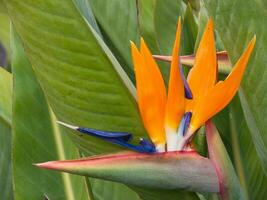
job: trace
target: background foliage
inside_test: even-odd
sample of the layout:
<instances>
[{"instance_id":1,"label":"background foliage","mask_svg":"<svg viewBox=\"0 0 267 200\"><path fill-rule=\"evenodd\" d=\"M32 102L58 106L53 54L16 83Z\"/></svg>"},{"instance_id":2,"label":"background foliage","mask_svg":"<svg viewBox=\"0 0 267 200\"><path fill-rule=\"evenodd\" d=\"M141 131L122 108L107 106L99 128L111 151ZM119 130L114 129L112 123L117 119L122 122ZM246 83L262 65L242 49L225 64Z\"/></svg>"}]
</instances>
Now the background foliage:
<instances>
[{"instance_id":1,"label":"background foliage","mask_svg":"<svg viewBox=\"0 0 267 200\"><path fill-rule=\"evenodd\" d=\"M211 16L215 21L217 50L228 50L232 64L236 61L253 35L257 34L257 44L238 94L230 105L214 119L235 169L247 199L264 199L267 194L267 140L266 127L267 101L266 97L267 83L266 63L267 31L264 25L267 14L267 4L262 0L255 1L249 0L245 3L241 0L201 0L130 0L126 1L116 0L34 0L6 0L0 3L0 43L0 63L5 68L0 69L0 199L59 199L124 200L126 195L129 200L146 199L217 199L216 195L198 194L179 191L157 191L128 187L122 184L41 170L33 167L32 163L61 159L74 158L102 153L119 151L123 148L108 144L89 136L81 135L55 125L56 118L69 123L98 129L131 132L136 138L147 137L136 106L134 90L134 76L130 54L129 41L139 42L142 35L154 54L170 55L178 16L183 18L182 55L194 53L207 20ZM168 80L169 65L159 62L165 81ZM197 146L205 152L205 143L199 138Z\"/></svg>"}]
</instances>

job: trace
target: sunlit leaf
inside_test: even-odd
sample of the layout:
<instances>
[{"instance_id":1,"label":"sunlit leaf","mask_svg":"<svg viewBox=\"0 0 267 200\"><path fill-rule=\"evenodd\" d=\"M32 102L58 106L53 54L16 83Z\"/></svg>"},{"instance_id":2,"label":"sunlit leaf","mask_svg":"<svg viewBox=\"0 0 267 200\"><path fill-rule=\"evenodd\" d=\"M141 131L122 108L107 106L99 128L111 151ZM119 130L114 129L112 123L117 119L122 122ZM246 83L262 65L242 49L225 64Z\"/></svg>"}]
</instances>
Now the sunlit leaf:
<instances>
[{"instance_id":1,"label":"sunlit leaf","mask_svg":"<svg viewBox=\"0 0 267 200\"><path fill-rule=\"evenodd\" d=\"M267 184L267 178L264 173L260 160L257 154L256 149L249 131L239 99L236 97L230 107L230 115L231 133L230 138L232 142L233 159L238 177L239 177L241 185L248 199L264 199L267 194L266 186Z\"/></svg>"},{"instance_id":2,"label":"sunlit leaf","mask_svg":"<svg viewBox=\"0 0 267 200\"><path fill-rule=\"evenodd\" d=\"M112 50L116 55L122 66L129 76L134 80L132 62L130 48L130 41L132 41L137 44L139 40L139 34L137 17L137 13L136 0L129 0L125 1L117 0L108 0L110 1L102 0L87 0L89 1L96 18L102 30L106 42Z\"/></svg>"},{"instance_id":3,"label":"sunlit leaf","mask_svg":"<svg viewBox=\"0 0 267 200\"><path fill-rule=\"evenodd\" d=\"M12 105L11 106L12 98L12 75L8 72L1 68L0 69L0 92L1 90L0 97L0 175L1 179L0 184L0 199L12 200L13 198L12 172L11 163L11 139L12 139L11 135L12 111L11 113Z\"/></svg>"},{"instance_id":4,"label":"sunlit leaf","mask_svg":"<svg viewBox=\"0 0 267 200\"><path fill-rule=\"evenodd\" d=\"M45 197L52 199L66 199L70 200L81 199L85 200L88 199L87 192L87 188L83 179L76 176L71 176L64 174L58 174L42 171L33 166L33 163L53 159L63 159L77 157L78 152L66 135L62 135L52 120L56 120L51 115L43 93L35 77L30 64L24 53L22 45L17 35L13 32L12 37L12 49L13 53L12 60L12 68L14 76L13 114L12 131L13 138L12 142L13 148L12 156L13 166L13 176L15 191L14 195L15 199L45 199Z\"/></svg>"},{"instance_id":5,"label":"sunlit leaf","mask_svg":"<svg viewBox=\"0 0 267 200\"><path fill-rule=\"evenodd\" d=\"M107 48L101 39L94 31L89 24L85 22L74 4L72 0L67 0L63 2L58 0L39 0L34 2L30 0L25 1L9 0L7 4L16 29L21 37L28 55L38 79L55 114L59 120L70 124L102 130L128 132L133 134L137 137L146 135L137 109L135 100L127 86L123 84L122 79L130 81L118 63L112 64L117 61L109 54L105 54ZM111 145L89 136L80 136L77 132L69 131L70 135L78 146L84 153L89 154L116 151L120 150L121 148ZM59 7L63 9L56 9Z\"/></svg>"}]
</instances>

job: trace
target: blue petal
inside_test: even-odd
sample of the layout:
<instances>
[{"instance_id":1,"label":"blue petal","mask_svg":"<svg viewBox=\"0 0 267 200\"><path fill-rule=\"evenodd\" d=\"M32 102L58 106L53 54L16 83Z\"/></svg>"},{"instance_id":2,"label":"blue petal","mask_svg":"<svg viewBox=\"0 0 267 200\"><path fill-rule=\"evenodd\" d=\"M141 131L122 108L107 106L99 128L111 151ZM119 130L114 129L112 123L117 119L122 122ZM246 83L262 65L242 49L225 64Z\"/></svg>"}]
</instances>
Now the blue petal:
<instances>
[{"instance_id":1,"label":"blue petal","mask_svg":"<svg viewBox=\"0 0 267 200\"><path fill-rule=\"evenodd\" d=\"M151 141L141 138L139 143L140 145L141 146L145 149L150 152L156 152L156 150L155 146Z\"/></svg>"},{"instance_id":2,"label":"blue petal","mask_svg":"<svg viewBox=\"0 0 267 200\"><path fill-rule=\"evenodd\" d=\"M132 135L128 133L122 132L110 132L98 130L93 129L89 128L85 128L79 127L77 130L80 132L90 135L91 135L102 138L111 139L121 139L123 141L127 142L131 140L132 139Z\"/></svg>"},{"instance_id":3,"label":"blue petal","mask_svg":"<svg viewBox=\"0 0 267 200\"><path fill-rule=\"evenodd\" d=\"M125 147L132 150L139 152L146 153L152 153L156 152L156 148L155 148L154 144L147 140L143 139L140 140L139 145L136 145L129 143L132 139L132 135L128 133L122 132L110 132L86 128L79 127L77 129L79 132L94 136L102 139L108 142L119 145L120 146Z\"/></svg>"},{"instance_id":4,"label":"blue petal","mask_svg":"<svg viewBox=\"0 0 267 200\"><path fill-rule=\"evenodd\" d=\"M182 78L184 85L185 93L185 97L188 99L193 99L193 95L190 88L188 83L187 80L186 80L183 72L181 72L182 76Z\"/></svg>"},{"instance_id":5,"label":"blue petal","mask_svg":"<svg viewBox=\"0 0 267 200\"><path fill-rule=\"evenodd\" d=\"M181 77L182 75L182 80L184 85L185 93L185 97L188 99L193 99L193 95L190 88L188 83L183 72L182 66L180 62L180 58L179 61L179 66L178 66L180 71Z\"/></svg>"},{"instance_id":6,"label":"blue petal","mask_svg":"<svg viewBox=\"0 0 267 200\"><path fill-rule=\"evenodd\" d=\"M186 112L183 118L184 122L183 133L183 137L185 135L191 120L192 116L192 112Z\"/></svg>"},{"instance_id":7,"label":"blue petal","mask_svg":"<svg viewBox=\"0 0 267 200\"><path fill-rule=\"evenodd\" d=\"M114 141L109 141L115 144L119 145L123 147L125 147L132 150L143 153L152 153L156 152L156 150L155 146L151 143L149 143L153 145L141 145L143 144L136 145L129 143L118 140L112 140Z\"/></svg>"}]
</instances>

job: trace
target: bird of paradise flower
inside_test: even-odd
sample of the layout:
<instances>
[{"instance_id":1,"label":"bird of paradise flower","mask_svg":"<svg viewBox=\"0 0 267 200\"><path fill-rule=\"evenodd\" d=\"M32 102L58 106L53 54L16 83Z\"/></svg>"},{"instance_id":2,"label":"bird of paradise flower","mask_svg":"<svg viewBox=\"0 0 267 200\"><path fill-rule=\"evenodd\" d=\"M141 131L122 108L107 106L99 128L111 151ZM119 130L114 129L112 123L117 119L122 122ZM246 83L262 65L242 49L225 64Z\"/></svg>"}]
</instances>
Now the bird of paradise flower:
<instances>
[{"instance_id":1,"label":"bird of paradise flower","mask_svg":"<svg viewBox=\"0 0 267 200\"><path fill-rule=\"evenodd\" d=\"M218 70L216 52L213 21L210 18L205 29L197 51L194 64L186 79L184 75L180 60L180 50L181 20L179 19L171 59L170 74L167 93L162 75L154 59L143 38L141 38L140 51L131 41L131 49L136 80L137 96L138 105L141 117L144 125L151 140L141 139L139 145L135 145L131 143L132 135L128 133L112 132L74 126L61 122L59 123L72 129L95 136L104 140L130 149L140 153L134 154L131 153L126 156L118 154L111 156L103 156L73 161L57 161L37 164L39 167L64 171L101 178L110 177L107 179L138 185L143 185L151 187L155 187L155 182L162 182L162 176L154 174L151 178L146 171L146 177L142 177L142 182L135 178L141 176L132 176L128 173L130 181L127 181L127 174L122 176L112 174L112 170L104 170L103 166L107 163L116 168L118 162L122 165L126 166L131 162L131 173L136 170L140 172L140 162L143 162L142 166L146 166L152 171L157 171L159 159L165 167L161 173L166 172L166 176L170 179L177 176L173 173L179 173L178 169L188 171L179 164L184 161L189 166L196 164L197 168L190 168L193 172L198 170L198 179L193 181L197 182L201 176L205 177L210 176L210 180L195 188L191 180L187 183L179 183L172 184L168 182L159 186L163 188L166 187L170 189L177 187L187 187L192 190L213 191L220 191L217 187L218 179L215 168L210 164L209 160L196 154L191 148L190 143L192 138L198 129L227 105L235 95L239 87L248 62L256 41L255 35L241 56L234 66L229 74L224 81L217 81ZM104 171L94 175L97 167ZM145 179L155 179L154 184ZM142 153L151 153L149 154L139 154ZM161 160L166 157L169 159ZM208 185L205 189L205 184Z\"/></svg>"},{"instance_id":2,"label":"bird of paradise flower","mask_svg":"<svg viewBox=\"0 0 267 200\"><path fill-rule=\"evenodd\" d=\"M159 152L181 150L185 150L195 132L199 128L208 120L220 111L231 101L238 89L249 58L255 44L256 37L254 36L250 43L225 80L217 82L217 75L218 71L216 53L215 42L213 30L213 20L209 20L203 34L199 47L197 51L194 65L190 71L186 80L183 74L182 67L180 63L180 47L181 21L179 18L172 55L169 83L167 93L163 78L157 65L143 38L141 38L140 52L132 41L131 47L136 79L138 106L144 125L152 142L142 139L139 146L135 146L129 143L131 139L131 135L127 133L110 132L72 126L62 122L61 124L84 133L93 135L103 139L134 150L142 152Z\"/></svg>"}]
</instances>

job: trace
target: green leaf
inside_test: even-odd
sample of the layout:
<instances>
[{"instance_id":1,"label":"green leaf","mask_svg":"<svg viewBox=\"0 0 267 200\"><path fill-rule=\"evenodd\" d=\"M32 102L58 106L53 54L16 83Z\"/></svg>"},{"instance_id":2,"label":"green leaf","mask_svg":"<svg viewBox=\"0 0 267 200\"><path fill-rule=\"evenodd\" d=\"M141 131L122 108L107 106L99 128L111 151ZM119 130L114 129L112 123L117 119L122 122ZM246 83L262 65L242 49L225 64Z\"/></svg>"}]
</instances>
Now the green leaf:
<instances>
[{"instance_id":1,"label":"green leaf","mask_svg":"<svg viewBox=\"0 0 267 200\"><path fill-rule=\"evenodd\" d=\"M132 190L128 187L123 184L107 181L98 179L90 178L91 186L92 186L92 190L94 194L94 199L97 200L107 200L105 199L112 200L125 200L126 196L127 198L127 200L140 200L140 199L137 193Z\"/></svg>"},{"instance_id":2,"label":"green leaf","mask_svg":"<svg viewBox=\"0 0 267 200\"><path fill-rule=\"evenodd\" d=\"M184 19L182 29L182 39L181 41L182 51L181 55L191 54L193 53L193 49L197 34L197 25L190 6L187 6L185 11L185 6L182 1L170 1L150 0L145 1L138 1L139 9L139 15L138 15L140 31L148 45L153 54L160 54L170 55L172 51L175 34L177 26L178 18L180 16Z\"/></svg>"},{"instance_id":3,"label":"green leaf","mask_svg":"<svg viewBox=\"0 0 267 200\"><path fill-rule=\"evenodd\" d=\"M0 118L0 175L1 179L0 186L0 198L3 199L8 200L12 200L13 198L12 176L11 155L11 129L10 125L9 125Z\"/></svg>"},{"instance_id":4,"label":"green leaf","mask_svg":"<svg viewBox=\"0 0 267 200\"><path fill-rule=\"evenodd\" d=\"M240 185L240 183L237 177L234 169L223 143L217 130L214 124L210 121L208 121L205 125L209 156L210 160L213 162L214 166L216 169L217 173L220 183L220 195L223 200L241 200L245 199L244 192Z\"/></svg>"},{"instance_id":5,"label":"green leaf","mask_svg":"<svg viewBox=\"0 0 267 200\"><path fill-rule=\"evenodd\" d=\"M0 92L1 90L0 97L0 175L1 179L0 184L0 199L11 200L13 199L12 171L11 164L11 125L12 117L11 119L12 112L11 114L12 104L11 106L12 98L12 75L8 72L1 68L0 69Z\"/></svg>"},{"instance_id":6,"label":"green leaf","mask_svg":"<svg viewBox=\"0 0 267 200\"><path fill-rule=\"evenodd\" d=\"M10 24L10 20L7 14L3 13L0 13L0 22L1 26L0 33L0 40L3 44L5 47L5 48L9 50L10 49L9 44L9 38L10 40L9 36L10 28L9 29Z\"/></svg>"},{"instance_id":7,"label":"green leaf","mask_svg":"<svg viewBox=\"0 0 267 200\"><path fill-rule=\"evenodd\" d=\"M267 42L267 30L266 26L262 26L267 15L266 11L267 7L267 4L262 1L247 0L245 4L242 0L233 1L229 0L222 1L216 0L206 0L205 4L208 10L209 14L213 16L215 20L215 25L218 31L218 33L223 43L226 48L233 63L237 60L250 39L251 39L255 33L257 37L257 43L252 57L251 58L242 83L242 88L239 93L242 107L244 110L245 118L255 146L257 153L259 157L265 173L267 176L267 136L266 131L267 127L266 123L267 105L265 99L266 98L267 82L266 64L267 60L266 52L267 48L266 46ZM227 10L231 10L231 12L224 12Z\"/></svg>"},{"instance_id":8,"label":"green leaf","mask_svg":"<svg viewBox=\"0 0 267 200\"><path fill-rule=\"evenodd\" d=\"M233 158L236 170L242 186L248 199L264 199L267 194L266 186L267 184L267 178L264 173L261 163L256 151L256 147L253 142L252 137L248 128L240 102L239 98L235 98L233 102L230 107L230 114L231 134L230 139L231 137L232 144Z\"/></svg>"},{"instance_id":9,"label":"green leaf","mask_svg":"<svg viewBox=\"0 0 267 200\"><path fill-rule=\"evenodd\" d=\"M101 35L101 33L98 26L94 16L93 14L88 0L74 0L74 3L75 1L78 8L82 15L97 33L100 37Z\"/></svg>"},{"instance_id":10,"label":"green leaf","mask_svg":"<svg viewBox=\"0 0 267 200\"><path fill-rule=\"evenodd\" d=\"M159 44L160 52L165 55L171 55L172 50L173 46L173 42L175 38L175 34L178 20L179 16L183 16L183 14L185 11L185 4L180 0L164 0L166 1L157 0L155 3L155 9L154 13L155 17L154 19L156 34L157 39Z\"/></svg>"},{"instance_id":11,"label":"green leaf","mask_svg":"<svg viewBox=\"0 0 267 200\"><path fill-rule=\"evenodd\" d=\"M144 0L138 0L138 10L139 12L138 17L140 33L146 42L149 48L153 54L161 54L158 41L156 37L155 22L155 5L156 0L148 0L142 1Z\"/></svg>"},{"instance_id":12,"label":"green leaf","mask_svg":"<svg viewBox=\"0 0 267 200\"><path fill-rule=\"evenodd\" d=\"M202 5L201 5L200 12L199 10L198 23L198 32L196 40L194 49L195 51L196 52L200 42L206 25L208 20L208 14L206 8ZM203 3L201 0L201 4L204 4Z\"/></svg>"},{"instance_id":13,"label":"green leaf","mask_svg":"<svg viewBox=\"0 0 267 200\"><path fill-rule=\"evenodd\" d=\"M102 32L106 39L106 43L112 48L112 52L116 52L116 56L125 70L132 80L134 80L133 72L132 67L132 62L130 48L130 40L135 43L139 43L139 34L137 17L137 13L136 0L129 0L125 1L117 0L108 0L110 1L102 0L88 0L92 8L94 14L101 28Z\"/></svg>"},{"instance_id":14,"label":"green leaf","mask_svg":"<svg viewBox=\"0 0 267 200\"><path fill-rule=\"evenodd\" d=\"M20 35L24 44L26 51L33 66L39 81L57 118L61 121L80 126L93 128L101 130L131 132L137 137L145 136L145 131L138 112L135 100L126 85L123 84L125 79L130 84L129 80L110 52L106 54L108 50L104 43L91 26L85 22L74 4L71 0L62 1L58 0L45 0L31 1L7 0L7 5L16 29ZM84 153L89 154L117 151L122 149L116 146L111 145L89 136L80 136L75 132L69 131L70 135L78 146Z\"/></svg>"},{"instance_id":15,"label":"green leaf","mask_svg":"<svg viewBox=\"0 0 267 200\"><path fill-rule=\"evenodd\" d=\"M168 0L164 1L158 0L156 2L155 0L154 17L155 31L160 50L160 54L167 55L171 55L173 44L174 39L177 26L178 19L180 16L183 20L181 42L181 55L192 54L197 33L197 28L195 20L192 12L190 7L185 5L182 0ZM161 67L162 72L166 83L168 82L169 72L169 67Z\"/></svg>"},{"instance_id":16,"label":"green leaf","mask_svg":"<svg viewBox=\"0 0 267 200\"><path fill-rule=\"evenodd\" d=\"M63 159L77 157L78 152L71 142L66 136L61 134L55 124L51 123L54 119L50 112L44 96L40 87L35 77L30 64L25 56L22 45L17 34L12 33L12 50L13 54L12 61L12 68L14 77L13 106L13 121L12 125L13 145L13 153L12 157L13 163L13 176L15 191L14 195L15 199L45 199L45 197L52 199L66 199L70 200L79 199L88 199L85 182L82 178L75 176L71 176L64 174L58 174L40 170L33 166L33 163L46 160L59 159Z\"/></svg>"},{"instance_id":17,"label":"green leaf","mask_svg":"<svg viewBox=\"0 0 267 200\"><path fill-rule=\"evenodd\" d=\"M130 187L134 190L139 194L141 199L146 200L163 200L161 199L168 200L178 199L189 200L199 200L199 199L196 193L188 192L184 190L171 190L153 189L145 189L134 187Z\"/></svg>"},{"instance_id":18,"label":"green leaf","mask_svg":"<svg viewBox=\"0 0 267 200\"><path fill-rule=\"evenodd\" d=\"M122 82L112 65L116 61L112 56L103 42L101 46L97 43L102 40L94 34L90 26L84 21L75 7L72 1L52 1L53 7L48 6L46 1L31 2L31 1L19 3L12 1L8 3L10 10L16 9L18 12L11 12L15 15L13 20L18 30L21 34L28 54L34 66L35 70L48 99L57 116L63 121L98 129L118 131L125 131L133 133L137 135L144 135L145 132L137 111L135 101ZM117 151L122 149L118 147L99 140L92 137L78 134L65 129L69 134L77 146L87 155L97 153ZM50 17L54 10L57 6L62 7L63 11L57 10L57 15L62 17ZM111 189L115 187L113 183L106 183L104 190L109 190L107 184ZM36 17L34 21L30 20L29 25L23 26L32 16ZM21 14L25 16L26 20L24 21L19 17ZM99 190L92 183L93 191ZM116 186L117 190L122 190L122 187ZM115 199L119 196L113 193ZM39 41L39 37L46 38ZM128 194L133 192L126 190ZM59 25L54 26L55 22ZM65 23L70 20L71 23ZM109 56L105 55L105 51Z\"/></svg>"},{"instance_id":19,"label":"green leaf","mask_svg":"<svg viewBox=\"0 0 267 200\"><path fill-rule=\"evenodd\" d=\"M0 68L0 83L1 81L0 88L1 93L0 104L0 119L8 125L11 126L12 120L12 75L8 72L2 68Z\"/></svg>"},{"instance_id":20,"label":"green leaf","mask_svg":"<svg viewBox=\"0 0 267 200\"><path fill-rule=\"evenodd\" d=\"M3 1L4 0L0 0L0 12L3 13L7 13L7 10L5 5Z\"/></svg>"},{"instance_id":21,"label":"green leaf","mask_svg":"<svg viewBox=\"0 0 267 200\"><path fill-rule=\"evenodd\" d=\"M182 44L181 42L182 50L181 55L185 55L192 54L194 51L194 47L196 40L198 31L198 27L195 20L195 17L192 12L192 8L188 5L185 12L184 17L183 27L182 38Z\"/></svg>"}]
</instances>

